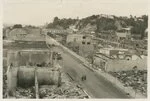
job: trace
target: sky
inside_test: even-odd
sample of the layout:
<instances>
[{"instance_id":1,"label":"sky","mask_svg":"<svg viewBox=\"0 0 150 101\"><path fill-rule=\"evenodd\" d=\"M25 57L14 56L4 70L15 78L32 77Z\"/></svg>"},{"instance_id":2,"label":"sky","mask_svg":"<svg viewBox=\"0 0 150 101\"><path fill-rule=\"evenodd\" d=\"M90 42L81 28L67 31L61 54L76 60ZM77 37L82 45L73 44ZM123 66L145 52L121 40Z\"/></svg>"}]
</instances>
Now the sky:
<instances>
[{"instance_id":1,"label":"sky","mask_svg":"<svg viewBox=\"0 0 150 101\"><path fill-rule=\"evenodd\" d=\"M148 0L3 0L3 23L10 24L18 24L37 25L42 25L46 23L52 22L54 17L56 16L60 18L78 18L76 17L82 18L93 15L93 14L97 15L98 14L106 14L120 16L130 16L128 15L140 16L146 14L148 14Z\"/></svg>"}]
</instances>

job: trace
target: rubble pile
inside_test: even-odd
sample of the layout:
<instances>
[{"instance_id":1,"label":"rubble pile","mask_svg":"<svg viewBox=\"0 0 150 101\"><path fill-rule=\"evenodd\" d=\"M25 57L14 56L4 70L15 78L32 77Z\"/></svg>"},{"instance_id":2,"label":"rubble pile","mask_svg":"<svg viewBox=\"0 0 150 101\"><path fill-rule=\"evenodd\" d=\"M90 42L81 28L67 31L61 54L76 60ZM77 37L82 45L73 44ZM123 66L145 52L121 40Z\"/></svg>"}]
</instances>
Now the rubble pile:
<instances>
[{"instance_id":1,"label":"rubble pile","mask_svg":"<svg viewBox=\"0 0 150 101\"><path fill-rule=\"evenodd\" d=\"M62 85L59 87L56 86L58 85L46 85L40 86L39 90L39 94L40 98L45 99L49 99L60 98L58 99L67 98L78 98L80 99L87 98L87 95L83 92L81 88L78 87L67 79L63 73L62 78Z\"/></svg>"},{"instance_id":2,"label":"rubble pile","mask_svg":"<svg viewBox=\"0 0 150 101\"><path fill-rule=\"evenodd\" d=\"M17 87L16 90L16 98L27 98L32 99L30 98L35 98L35 88L34 87L26 88Z\"/></svg>"},{"instance_id":3,"label":"rubble pile","mask_svg":"<svg viewBox=\"0 0 150 101\"><path fill-rule=\"evenodd\" d=\"M7 85L6 81L7 83L7 78L5 73L2 74L4 74L3 77L3 98L4 98L8 97L6 95L7 89Z\"/></svg>"},{"instance_id":4,"label":"rubble pile","mask_svg":"<svg viewBox=\"0 0 150 101\"><path fill-rule=\"evenodd\" d=\"M132 87L136 92L140 92L144 95L147 96L147 71L145 70L137 70L139 71L129 70L131 71L127 71L115 72L110 72L110 74L114 76L115 77L116 77L123 83L125 87Z\"/></svg>"},{"instance_id":5,"label":"rubble pile","mask_svg":"<svg viewBox=\"0 0 150 101\"><path fill-rule=\"evenodd\" d=\"M80 86L75 83L71 82L71 81L63 72L62 74L62 81L61 86L58 87L57 85L40 85L39 88L39 97L42 99L56 99L71 98L77 98L79 99L88 98L88 97L83 91ZM29 88L16 87L18 88L16 88L15 97L18 98L31 99L35 98L35 87L33 86Z\"/></svg>"}]
</instances>

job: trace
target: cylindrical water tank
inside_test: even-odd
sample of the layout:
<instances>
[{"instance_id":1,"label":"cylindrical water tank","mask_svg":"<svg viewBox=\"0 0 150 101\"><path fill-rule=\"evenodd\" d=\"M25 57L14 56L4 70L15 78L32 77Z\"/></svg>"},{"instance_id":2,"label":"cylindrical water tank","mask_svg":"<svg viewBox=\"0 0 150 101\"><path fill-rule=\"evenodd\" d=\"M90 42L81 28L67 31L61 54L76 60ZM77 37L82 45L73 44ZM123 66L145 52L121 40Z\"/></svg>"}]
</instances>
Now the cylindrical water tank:
<instances>
[{"instance_id":1,"label":"cylindrical water tank","mask_svg":"<svg viewBox=\"0 0 150 101\"><path fill-rule=\"evenodd\" d=\"M37 75L37 77L39 85L48 85L53 84L57 85L59 81L57 80L61 80L59 78L60 72L56 70L54 70L50 68L40 68L40 67L36 69ZM18 69L18 77L17 75L18 79L18 86L25 87L34 86L35 76L35 68L31 68L21 67Z\"/></svg>"},{"instance_id":2,"label":"cylindrical water tank","mask_svg":"<svg viewBox=\"0 0 150 101\"><path fill-rule=\"evenodd\" d=\"M34 86L34 79L35 71L34 73L35 69L36 68L32 68L20 67L18 70L17 77L18 81L17 86L25 87Z\"/></svg>"},{"instance_id":3,"label":"cylindrical water tank","mask_svg":"<svg viewBox=\"0 0 150 101\"><path fill-rule=\"evenodd\" d=\"M58 82L59 75L59 71L54 70L46 68L38 68L37 71L37 76L39 84L39 85L52 84L57 84Z\"/></svg>"}]
</instances>

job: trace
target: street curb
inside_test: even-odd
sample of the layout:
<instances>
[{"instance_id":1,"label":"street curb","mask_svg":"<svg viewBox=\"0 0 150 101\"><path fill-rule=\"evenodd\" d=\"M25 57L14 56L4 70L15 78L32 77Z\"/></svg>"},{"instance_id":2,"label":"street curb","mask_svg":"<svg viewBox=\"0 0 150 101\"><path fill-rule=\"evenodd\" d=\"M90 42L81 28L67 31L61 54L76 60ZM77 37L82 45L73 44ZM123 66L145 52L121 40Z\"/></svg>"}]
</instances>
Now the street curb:
<instances>
[{"instance_id":1,"label":"street curb","mask_svg":"<svg viewBox=\"0 0 150 101\"><path fill-rule=\"evenodd\" d=\"M90 100L92 98L83 88L82 90L89 98Z\"/></svg>"},{"instance_id":2,"label":"street curb","mask_svg":"<svg viewBox=\"0 0 150 101\"><path fill-rule=\"evenodd\" d=\"M93 70L93 69L89 67L90 66L84 63L82 65L86 67L88 69L94 72L96 70Z\"/></svg>"}]
</instances>

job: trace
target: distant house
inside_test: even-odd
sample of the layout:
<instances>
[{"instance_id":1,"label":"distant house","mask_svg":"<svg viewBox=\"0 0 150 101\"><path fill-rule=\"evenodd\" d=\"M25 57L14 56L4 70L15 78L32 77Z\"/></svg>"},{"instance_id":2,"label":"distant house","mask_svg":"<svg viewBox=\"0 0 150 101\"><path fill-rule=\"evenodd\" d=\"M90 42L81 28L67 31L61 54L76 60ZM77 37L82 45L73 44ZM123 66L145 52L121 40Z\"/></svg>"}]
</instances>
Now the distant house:
<instances>
[{"instance_id":1,"label":"distant house","mask_svg":"<svg viewBox=\"0 0 150 101\"><path fill-rule=\"evenodd\" d=\"M79 31L78 30L78 28L77 30L75 25L70 25L69 28L70 29L75 32Z\"/></svg>"},{"instance_id":2,"label":"distant house","mask_svg":"<svg viewBox=\"0 0 150 101\"><path fill-rule=\"evenodd\" d=\"M139 19L137 20L144 21L144 19L139 17L140 18L136 18Z\"/></svg>"},{"instance_id":3,"label":"distant house","mask_svg":"<svg viewBox=\"0 0 150 101\"><path fill-rule=\"evenodd\" d=\"M133 34L131 35L133 39L141 39L141 34Z\"/></svg>"},{"instance_id":4,"label":"distant house","mask_svg":"<svg viewBox=\"0 0 150 101\"><path fill-rule=\"evenodd\" d=\"M99 53L109 57L112 58L116 59L115 58L121 59L125 59L126 57L124 56L132 54L128 52L128 49L124 49L114 48L101 48L99 51Z\"/></svg>"},{"instance_id":5,"label":"distant house","mask_svg":"<svg viewBox=\"0 0 150 101\"><path fill-rule=\"evenodd\" d=\"M86 25L84 28L81 29L81 30L79 31L80 33L88 33L88 34L92 34L94 32L94 34L97 28L97 26L96 25L93 25L89 23L89 24ZM92 33L91 33L92 32Z\"/></svg>"},{"instance_id":6,"label":"distant house","mask_svg":"<svg viewBox=\"0 0 150 101\"><path fill-rule=\"evenodd\" d=\"M75 42L81 44L83 42L91 42L92 40L92 36L88 35L80 34L69 34L67 37L66 41L67 43L71 42Z\"/></svg>"},{"instance_id":7,"label":"distant house","mask_svg":"<svg viewBox=\"0 0 150 101\"><path fill-rule=\"evenodd\" d=\"M48 34L46 33L51 33L55 34L56 33L66 33L68 31L61 29L54 29L50 28L52 29L43 29L43 33Z\"/></svg>"},{"instance_id":8,"label":"distant house","mask_svg":"<svg viewBox=\"0 0 150 101\"><path fill-rule=\"evenodd\" d=\"M111 71L115 72L119 71L123 71L132 70L134 66L137 66L139 70L146 70L147 68L147 58L146 56L142 56L140 57L133 52L128 51L130 50L124 49L106 49L106 47L103 51L101 48L101 52L97 53L94 57L94 64L104 70L108 72Z\"/></svg>"},{"instance_id":9,"label":"distant house","mask_svg":"<svg viewBox=\"0 0 150 101\"><path fill-rule=\"evenodd\" d=\"M130 39L131 37L131 28L122 28L122 29L117 31L116 33L118 40L126 39Z\"/></svg>"},{"instance_id":10,"label":"distant house","mask_svg":"<svg viewBox=\"0 0 150 101\"><path fill-rule=\"evenodd\" d=\"M74 32L72 29L68 28L66 29L66 33L73 34Z\"/></svg>"},{"instance_id":11,"label":"distant house","mask_svg":"<svg viewBox=\"0 0 150 101\"><path fill-rule=\"evenodd\" d=\"M79 45L79 54L85 57L86 57L90 54L94 52L94 45L93 41L89 38L86 39L86 36L84 40L83 38L82 44L81 42ZM84 36L82 37L84 38Z\"/></svg>"},{"instance_id":12,"label":"distant house","mask_svg":"<svg viewBox=\"0 0 150 101\"><path fill-rule=\"evenodd\" d=\"M99 18L104 17L105 18L114 19L114 16L112 15L101 14L99 17Z\"/></svg>"},{"instance_id":13,"label":"distant house","mask_svg":"<svg viewBox=\"0 0 150 101\"><path fill-rule=\"evenodd\" d=\"M84 56L88 54L89 54L89 53L94 51L94 46L93 42L92 37L91 35L77 34L69 34L67 37L66 42L69 46L70 43L72 48L73 47L78 48L78 52L79 54Z\"/></svg>"}]
</instances>

